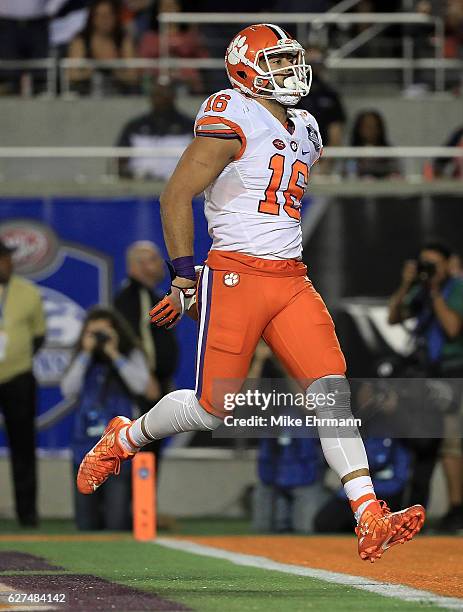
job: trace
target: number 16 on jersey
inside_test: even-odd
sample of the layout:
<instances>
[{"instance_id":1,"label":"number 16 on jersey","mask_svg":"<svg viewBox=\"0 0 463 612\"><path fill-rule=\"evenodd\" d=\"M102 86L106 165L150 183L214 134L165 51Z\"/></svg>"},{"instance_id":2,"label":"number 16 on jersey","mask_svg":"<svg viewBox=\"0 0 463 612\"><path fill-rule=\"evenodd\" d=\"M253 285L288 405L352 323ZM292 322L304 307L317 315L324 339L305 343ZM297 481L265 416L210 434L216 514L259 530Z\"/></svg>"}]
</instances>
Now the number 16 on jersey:
<instances>
[{"instance_id":1,"label":"number 16 on jersey","mask_svg":"<svg viewBox=\"0 0 463 612\"><path fill-rule=\"evenodd\" d=\"M287 188L283 191L283 195L285 202L283 207L288 216L300 221L301 215L300 211L301 205L301 200L304 194L309 175L309 169L306 163L296 159L291 166L291 173ZM284 172L285 157L280 154L275 154L271 157L268 168L273 172L265 192L265 198L260 201L258 209L260 213L275 215L279 215L280 209L280 205L278 202L278 193L282 188L282 180Z\"/></svg>"}]
</instances>

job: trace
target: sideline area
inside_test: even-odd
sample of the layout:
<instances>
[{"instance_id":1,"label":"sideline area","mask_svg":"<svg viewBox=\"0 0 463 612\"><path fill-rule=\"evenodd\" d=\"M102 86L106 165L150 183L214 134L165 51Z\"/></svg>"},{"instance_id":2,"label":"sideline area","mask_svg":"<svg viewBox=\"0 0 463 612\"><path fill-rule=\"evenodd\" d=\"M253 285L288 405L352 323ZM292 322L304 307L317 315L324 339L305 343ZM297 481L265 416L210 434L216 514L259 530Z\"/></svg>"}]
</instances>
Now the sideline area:
<instances>
[{"instance_id":1,"label":"sideline area","mask_svg":"<svg viewBox=\"0 0 463 612\"><path fill-rule=\"evenodd\" d=\"M238 564L302 575L351 586L390 597L396 597L403 601L417 601L430 603L447 608L463 610L463 593L463 552L460 538L447 537L419 537L414 541L403 546L393 547L381 560L374 564L363 562L357 556L355 538L329 536L325 537L243 536L207 536L182 538L158 538L157 543L168 547L228 560Z\"/></svg>"}]
</instances>

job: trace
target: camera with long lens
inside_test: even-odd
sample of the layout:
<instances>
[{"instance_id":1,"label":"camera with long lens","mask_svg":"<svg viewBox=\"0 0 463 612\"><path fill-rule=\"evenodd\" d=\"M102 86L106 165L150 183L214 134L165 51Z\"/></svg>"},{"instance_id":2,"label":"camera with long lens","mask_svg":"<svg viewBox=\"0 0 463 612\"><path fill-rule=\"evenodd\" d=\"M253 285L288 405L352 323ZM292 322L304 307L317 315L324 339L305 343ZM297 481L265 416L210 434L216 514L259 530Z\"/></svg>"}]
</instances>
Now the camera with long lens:
<instances>
[{"instance_id":1,"label":"camera with long lens","mask_svg":"<svg viewBox=\"0 0 463 612\"><path fill-rule=\"evenodd\" d=\"M98 349L102 349L107 342L111 339L109 335L103 331L97 331L93 333L93 334L96 341L96 345L95 348Z\"/></svg>"},{"instance_id":2,"label":"camera with long lens","mask_svg":"<svg viewBox=\"0 0 463 612\"><path fill-rule=\"evenodd\" d=\"M433 278L436 273L436 265L431 262L419 260L418 263L417 268L416 281L420 283L425 284L429 282Z\"/></svg>"}]
</instances>

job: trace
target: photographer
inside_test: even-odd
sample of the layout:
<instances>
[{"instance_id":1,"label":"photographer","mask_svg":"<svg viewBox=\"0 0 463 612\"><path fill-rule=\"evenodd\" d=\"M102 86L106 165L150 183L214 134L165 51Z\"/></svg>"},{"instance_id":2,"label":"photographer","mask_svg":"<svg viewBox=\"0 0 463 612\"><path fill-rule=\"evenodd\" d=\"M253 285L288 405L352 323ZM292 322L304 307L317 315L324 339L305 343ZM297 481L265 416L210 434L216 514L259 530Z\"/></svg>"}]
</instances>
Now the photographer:
<instances>
[{"instance_id":1,"label":"photographer","mask_svg":"<svg viewBox=\"0 0 463 612\"><path fill-rule=\"evenodd\" d=\"M389 324L398 324L411 317L416 317L416 324L412 332L415 343L415 350L402 366L401 376L420 378L463 378L463 279L453 276L451 272L451 250L439 242L430 242L422 247L417 261L407 261L403 268L401 285L391 298L389 306ZM435 438L408 439L408 443L414 452L415 465L411 484L413 497L425 506L428 497L430 480L438 455L440 442L437 432ZM458 438L445 440L443 449L445 469L449 486L450 508L442 523L446 528L463 527L463 508L461 496L461 469L459 457L447 459L446 446L451 442L453 447L456 440L461 453L461 443L457 426L453 435ZM453 408L458 410L461 395L456 384L451 384L452 402Z\"/></svg>"},{"instance_id":2,"label":"photographer","mask_svg":"<svg viewBox=\"0 0 463 612\"><path fill-rule=\"evenodd\" d=\"M61 383L62 394L67 398L76 398L75 418L71 442L75 475L82 459L89 447L97 442L110 419L117 415L125 415L131 419L136 406L135 397L144 393L149 383L149 371L143 354L124 319L110 309L96 307L89 312L84 322L80 338L77 344L75 356ZM130 466L123 466L120 478L108 480L92 497L76 492L75 503L77 529L92 530L105 528L113 530L130 529Z\"/></svg>"},{"instance_id":3,"label":"photographer","mask_svg":"<svg viewBox=\"0 0 463 612\"><path fill-rule=\"evenodd\" d=\"M423 246L417 261L409 260L404 265L401 285L391 298L389 306L389 324L400 323L411 317L417 317L417 325L413 332L416 343L416 349L414 355L418 369L425 376L460 377L463 373L463 279L451 276L449 267L451 252L446 246L434 241Z\"/></svg>"}]
</instances>

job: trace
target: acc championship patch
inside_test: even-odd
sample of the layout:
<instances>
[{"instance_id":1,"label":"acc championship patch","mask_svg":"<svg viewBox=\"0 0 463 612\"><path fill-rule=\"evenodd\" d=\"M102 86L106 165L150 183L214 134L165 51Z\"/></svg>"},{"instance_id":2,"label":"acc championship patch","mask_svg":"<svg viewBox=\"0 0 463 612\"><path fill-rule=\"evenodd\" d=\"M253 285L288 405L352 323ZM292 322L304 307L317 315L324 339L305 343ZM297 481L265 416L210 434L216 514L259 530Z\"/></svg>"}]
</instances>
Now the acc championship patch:
<instances>
[{"instance_id":1,"label":"acc championship patch","mask_svg":"<svg viewBox=\"0 0 463 612\"><path fill-rule=\"evenodd\" d=\"M321 147L321 143L320 138L318 133L315 129L310 123L308 126L306 126L307 131L309 140L312 142L317 153L320 151Z\"/></svg>"}]
</instances>

